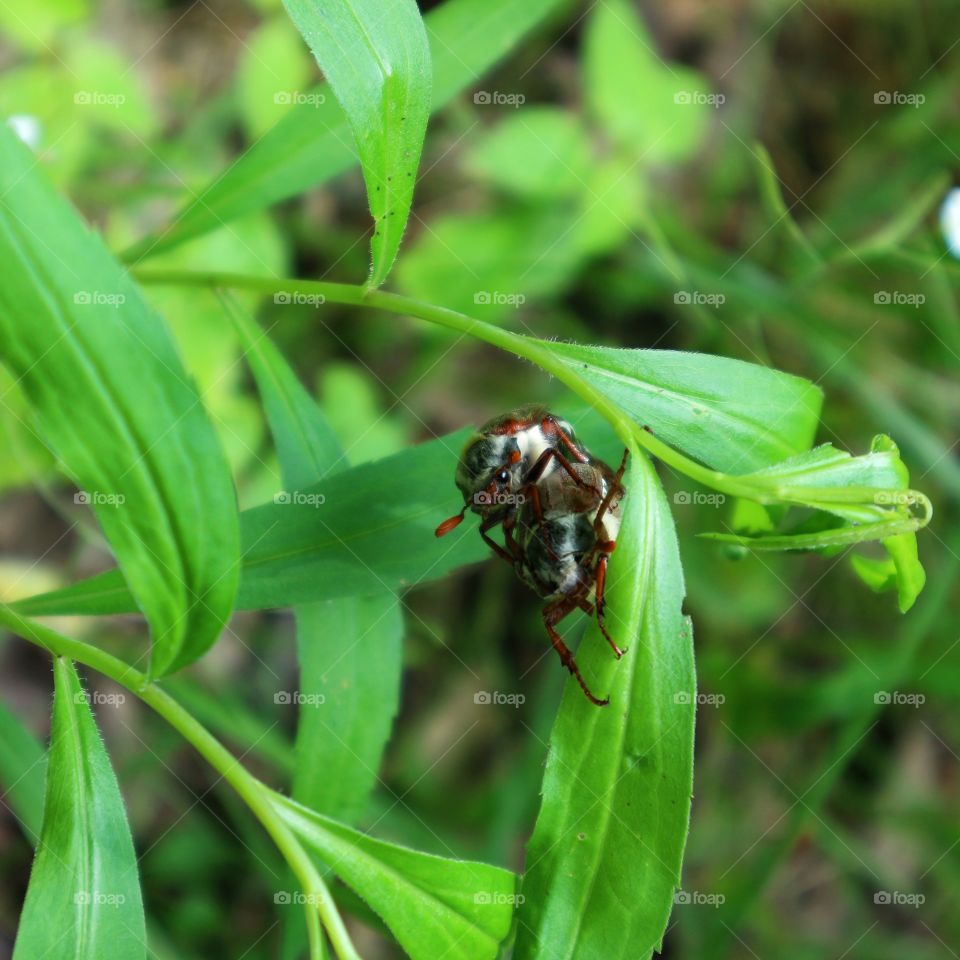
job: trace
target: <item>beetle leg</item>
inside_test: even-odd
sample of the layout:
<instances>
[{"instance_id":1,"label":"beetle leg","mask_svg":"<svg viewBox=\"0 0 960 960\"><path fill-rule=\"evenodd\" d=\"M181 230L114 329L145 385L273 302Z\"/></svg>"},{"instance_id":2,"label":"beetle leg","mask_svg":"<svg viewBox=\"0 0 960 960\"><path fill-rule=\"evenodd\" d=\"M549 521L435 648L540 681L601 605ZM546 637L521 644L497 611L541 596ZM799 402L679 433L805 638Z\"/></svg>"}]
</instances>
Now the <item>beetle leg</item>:
<instances>
[{"instance_id":1,"label":"beetle leg","mask_svg":"<svg viewBox=\"0 0 960 960\"><path fill-rule=\"evenodd\" d=\"M551 447L546 447L523 479L524 488L536 484L542 477L550 460L554 458L578 486L593 488L590 484L586 483L573 469L570 463L558 449ZM577 462L589 462L579 458ZM566 436L560 431L560 436Z\"/></svg>"},{"instance_id":2,"label":"beetle leg","mask_svg":"<svg viewBox=\"0 0 960 960\"><path fill-rule=\"evenodd\" d=\"M578 462L585 463L589 462L589 458L581 451L576 447L567 435L560 427L556 418L551 415L544 418L541 423L541 429L545 435L551 435L556 436Z\"/></svg>"},{"instance_id":3,"label":"beetle leg","mask_svg":"<svg viewBox=\"0 0 960 960\"><path fill-rule=\"evenodd\" d=\"M596 541L591 553L600 552L607 554L611 553L615 546L615 541L600 540L604 531L603 522L604 516L609 509L614 497L619 494L622 496L623 492L621 481L624 472L629 451L625 449L620 465L608 484L608 490L596 512L593 523Z\"/></svg>"},{"instance_id":4,"label":"beetle leg","mask_svg":"<svg viewBox=\"0 0 960 960\"><path fill-rule=\"evenodd\" d=\"M599 700L590 690L580 672L574 656L555 629L555 625L567 616L578 604L567 597L561 597L544 607L542 613L544 624L550 637L551 643L558 654L562 663L576 679L587 698L594 704L598 706L606 706L609 702L609 698Z\"/></svg>"},{"instance_id":5,"label":"beetle leg","mask_svg":"<svg viewBox=\"0 0 960 960\"><path fill-rule=\"evenodd\" d=\"M618 659L622 657L625 651L620 648L613 640L607 630L604 621L605 599L604 592L609 553L605 552L597 560L595 587L595 603L597 623L603 635Z\"/></svg>"},{"instance_id":6,"label":"beetle leg","mask_svg":"<svg viewBox=\"0 0 960 960\"><path fill-rule=\"evenodd\" d=\"M508 545L512 549L516 548L516 544L512 537L508 537L506 531L506 517L500 517L492 518L488 517L483 519L479 527L480 534L485 543L492 549L495 554L513 566L517 560L514 554L510 552L491 538L488 534L489 530L501 523L505 523L505 539Z\"/></svg>"},{"instance_id":7,"label":"beetle leg","mask_svg":"<svg viewBox=\"0 0 960 960\"><path fill-rule=\"evenodd\" d=\"M541 532L544 545L550 558L555 561L560 561L552 545L552 541L548 531L544 524L543 508L541 500L539 487L534 483L529 486L529 494L533 508L534 513Z\"/></svg>"}]
</instances>

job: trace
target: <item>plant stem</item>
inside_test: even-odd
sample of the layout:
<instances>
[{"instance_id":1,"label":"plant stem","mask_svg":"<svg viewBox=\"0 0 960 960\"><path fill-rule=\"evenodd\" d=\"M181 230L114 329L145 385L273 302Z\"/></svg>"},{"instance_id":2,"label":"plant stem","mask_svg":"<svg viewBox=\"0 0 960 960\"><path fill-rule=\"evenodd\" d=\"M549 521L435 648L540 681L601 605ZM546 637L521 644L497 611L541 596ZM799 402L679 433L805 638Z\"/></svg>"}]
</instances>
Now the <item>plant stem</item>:
<instances>
[{"instance_id":1,"label":"plant stem","mask_svg":"<svg viewBox=\"0 0 960 960\"><path fill-rule=\"evenodd\" d=\"M662 441L620 410L605 394L554 354L548 342L516 333L459 312L394 293L370 290L358 285L296 279L261 277L221 272L166 270L139 268L133 274L145 284L235 288L273 295L277 302L289 302L293 294L319 295L327 301L348 305L378 308L392 313L411 316L472 336L536 364L562 382L605 417L628 447L639 446L664 463L696 481L730 496L748 498L764 504L783 502L802 504L860 504L873 502L875 490L862 487L822 487L807 489L760 477L730 475L709 468L689 458ZM921 492L904 491L923 508L924 515L916 520L918 529L926 524L932 513L930 502Z\"/></svg>"},{"instance_id":2,"label":"plant stem","mask_svg":"<svg viewBox=\"0 0 960 960\"><path fill-rule=\"evenodd\" d=\"M58 656L65 656L94 669L125 687L171 724L210 764L233 788L263 825L294 872L305 894L311 897L338 956L343 960L360 960L327 887L306 851L275 810L269 788L258 780L197 720L172 697L143 673L120 659L90 644L65 636L17 614L8 607L0 606L0 622L16 634ZM311 936L311 958L323 958L323 943L316 925L307 923Z\"/></svg>"}]
</instances>

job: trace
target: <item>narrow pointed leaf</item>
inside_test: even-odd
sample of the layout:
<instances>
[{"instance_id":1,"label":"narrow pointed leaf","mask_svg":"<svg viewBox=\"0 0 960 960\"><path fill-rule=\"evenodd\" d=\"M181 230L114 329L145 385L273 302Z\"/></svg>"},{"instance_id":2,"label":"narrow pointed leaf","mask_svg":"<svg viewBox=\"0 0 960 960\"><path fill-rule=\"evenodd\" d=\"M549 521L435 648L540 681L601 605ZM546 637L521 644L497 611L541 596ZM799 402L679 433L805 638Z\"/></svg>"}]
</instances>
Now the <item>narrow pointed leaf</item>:
<instances>
[{"instance_id":1,"label":"narrow pointed leaf","mask_svg":"<svg viewBox=\"0 0 960 960\"><path fill-rule=\"evenodd\" d=\"M312 808L347 822L355 822L364 814L370 793L377 783L381 760L399 705L402 665L403 617L399 598L389 591L370 596L345 597L325 602L300 605L296 609L301 702L296 739L297 764L293 782L293 797Z\"/></svg>"},{"instance_id":2,"label":"narrow pointed leaf","mask_svg":"<svg viewBox=\"0 0 960 960\"><path fill-rule=\"evenodd\" d=\"M720 471L741 474L760 469L808 449L812 443L822 403L822 391L807 380L761 366L729 358L689 352L615 348L550 341L549 350L604 393L641 425L649 427L658 438Z\"/></svg>"},{"instance_id":3,"label":"narrow pointed leaf","mask_svg":"<svg viewBox=\"0 0 960 960\"><path fill-rule=\"evenodd\" d=\"M434 531L439 522L461 508L463 500L451 482L438 488L437 477L451 477L453 464L470 430L464 430L408 449L379 461L360 465L300 491L306 502L288 502L269 503L243 512L241 524L244 564L237 604L239 609L261 609L399 589L440 577L459 566L485 559L490 554L476 533L473 523L464 523L438 543ZM132 612L137 608L117 571L110 571L75 585L11 605L25 615L100 614Z\"/></svg>"},{"instance_id":4,"label":"narrow pointed leaf","mask_svg":"<svg viewBox=\"0 0 960 960\"><path fill-rule=\"evenodd\" d=\"M849 526L840 526L820 531L807 533L748 536L717 532L710 532L699 534L702 539L748 547L755 550L819 550L879 540L915 532L920 524L914 520L892 519Z\"/></svg>"},{"instance_id":5,"label":"narrow pointed leaf","mask_svg":"<svg viewBox=\"0 0 960 960\"><path fill-rule=\"evenodd\" d=\"M412 960L493 960L509 930L515 894L516 877L508 871L482 863L447 859L377 840L278 795L274 796L276 809L299 838L382 918Z\"/></svg>"},{"instance_id":6,"label":"narrow pointed leaf","mask_svg":"<svg viewBox=\"0 0 960 960\"><path fill-rule=\"evenodd\" d=\"M14 960L35 960L42 957L68 957L72 960L134 960L146 957L145 923L135 853L118 785L78 677L70 660L54 658L55 694L43 826L15 944Z\"/></svg>"},{"instance_id":7,"label":"narrow pointed leaf","mask_svg":"<svg viewBox=\"0 0 960 960\"><path fill-rule=\"evenodd\" d=\"M426 32L415 0L284 0L287 10L315 56L346 115L356 143L367 189L368 202L375 224L371 247L372 262L369 285L378 287L386 277L396 257L409 214L430 107L432 73Z\"/></svg>"},{"instance_id":8,"label":"narrow pointed leaf","mask_svg":"<svg viewBox=\"0 0 960 960\"><path fill-rule=\"evenodd\" d=\"M167 229L143 240L127 253L127 259L139 259L168 250L192 238L217 229L235 219L297 195L353 167L358 161L345 114L326 84L316 89L312 102L295 106L282 120L186 206ZM438 110L478 80L550 14L564 6L564 0L527 0L522 5L510 0L448 0L425 16L433 70L433 109Z\"/></svg>"},{"instance_id":9,"label":"narrow pointed leaf","mask_svg":"<svg viewBox=\"0 0 960 960\"><path fill-rule=\"evenodd\" d=\"M905 489L906 473L895 446L886 448L875 441L874 447L869 453L856 457L829 444L823 444L748 475L769 484L774 483L792 488L817 488L858 487L885 490Z\"/></svg>"},{"instance_id":10,"label":"narrow pointed leaf","mask_svg":"<svg viewBox=\"0 0 960 960\"><path fill-rule=\"evenodd\" d=\"M148 307L128 275L43 178L35 158L5 124L0 124L0 256L5 266L0 289L0 359L16 375L36 417L39 434L58 457L64 471L84 491L80 500L90 503L112 547L129 588L149 622L153 636L151 670L156 676L198 658L215 640L232 608L238 575L238 536L234 490L225 457L162 320Z\"/></svg>"},{"instance_id":11,"label":"narrow pointed leaf","mask_svg":"<svg viewBox=\"0 0 960 960\"><path fill-rule=\"evenodd\" d=\"M0 703L0 804L7 806L14 812L31 842L36 843L41 832L44 788L47 758L43 745L24 726L17 716L10 712L4 704Z\"/></svg>"},{"instance_id":12,"label":"narrow pointed leaf","mask_svg":"<svg viewBox=\"0 0 960 960\"><path fill-rule=\"evenodd\" d=\"M325 602L298 605L295 610L300 673L294 797L311 808L349 823L359 818L375 783L382 756L398 706L402 667L403 619L396 594L383 590L371 596L340 596ZM287 491L297 491L345 469L349 464L328 422L274 344L265 336L252 319L227 301L264 403Z\"/></svg>"},{"instance_id":13,"label":"narrow pointed leaf","mask_svg":"<svg viewBox=\"0 0 960 960\"><path fill-rule=\"evenodd\" d=\"M514 960L578 960L583 957L602 957L606 960L643 960L659 947L679 884L692 792L695 683L691 626L682 613L684 585L673 519L654 469L645 456L634 454L626 479L623 526L609 569L607 624L616 643L629 649L618 663L595 626L589 629L577 655L581 670L598 695L609 694L611 704L600 709L589 703L571 677L552 733L542 791L542 806L528 847Z\"/></svg>"}]
</instances>

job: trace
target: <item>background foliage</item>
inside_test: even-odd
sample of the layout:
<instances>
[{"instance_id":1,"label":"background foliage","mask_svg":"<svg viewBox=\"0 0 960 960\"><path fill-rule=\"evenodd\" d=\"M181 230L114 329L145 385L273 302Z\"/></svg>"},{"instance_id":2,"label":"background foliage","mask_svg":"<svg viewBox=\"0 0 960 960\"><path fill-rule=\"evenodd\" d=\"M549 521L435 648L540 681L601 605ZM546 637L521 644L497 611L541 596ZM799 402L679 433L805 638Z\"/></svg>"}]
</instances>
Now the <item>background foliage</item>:
<instances>
[{"instance_id":1,"label":"background foliage","mask_svg":"<svg viewBox=\"0 0 960 960\"><path fill-rule=\"evenodd\" d=\"M954 262L947 256L935 214L960 162L956 96L960 18L950 3L782 3L633 5L617 0L579 7L547 1L480 5L458 20L439 6L426 19L434 67L432 117L408 230L390 281L396 289L538 337L720 353L806 376L827 390L821 440L861 454L880 431L895 437L913 478L939 508L921 543L929 588L903 619L890 592L873 598L861 581L889 587L882 553L867 546L829 556L750 552L693 537L704 530L762 530L766 520L659 467L679 530L687 599L697 630L699 689L696 796L683 881L664 946L673 957L939 957L960 942L950 895L958 879L956 811L960 656L956 620L960 328ZM315 87L320 74L286 13L274 3L96 5L4 4L0 109L39 152L44 168L103 233L110 248L150 256L149 265L360 281L370 274L370 214L346 119ZM485 562L377 604L329 599L297 607L298 639L361 630L370 642L370 671L335 677L337 663L311 663L317 683L356 684L374 702L401 666L399 604L404 614L400 711L370 804L356 810L321 777L294 779L295 798L414 849L518 868L537 810L546 746L564 678L542 636L537 604L503 565ZM224 445L243 507L255 507L328 467L333 497L337 472L447 434L533 397L580 418L578 403L538 371L462 336L370 310L277 297L256 315L309 391L284 382L249 317L256 300L240 293L225 306L211 291L148 287ZM138 702L91 673L94 704L134 835L155 957L272 957L297 938L302 914L273 899L289 886L285 867L249 813L166 725ZM296 654L291 614L240 614L211 653L168 686L267 782L287 782L305 747L295 741ZM32 433L22 389L4 371L0 600L68 584L111 565L99 532ZM5 639L1 670L0 955L13 944L40 819L51 682L47 655ZM76 619L60 627L135 660L144 652L135 618ZM396 956L376 917L338 886L364 957ZM452 486L443 445L433 441L413 478L427 503ZM429 575L484 554L465 536ZM76 726L97 750L82 709L63 711L59 692L54 723ZM316 845L361 842L295 818ZM609 434L586 418L586 440L615 458ZM387 730L374 730L350 749L376 758ZM412 887L394 909L413 911L424 893ZM485 703L482 692L524 699L519 706ZM390 504L367 504L355 488L357 518ZM505 896L513 889L500 871L486 882ZM317 398L330 428L310 419ZM57 688L76 690L61 663ZM502 934L467 924L465 937Z\"/></svg>"}]
</instances>

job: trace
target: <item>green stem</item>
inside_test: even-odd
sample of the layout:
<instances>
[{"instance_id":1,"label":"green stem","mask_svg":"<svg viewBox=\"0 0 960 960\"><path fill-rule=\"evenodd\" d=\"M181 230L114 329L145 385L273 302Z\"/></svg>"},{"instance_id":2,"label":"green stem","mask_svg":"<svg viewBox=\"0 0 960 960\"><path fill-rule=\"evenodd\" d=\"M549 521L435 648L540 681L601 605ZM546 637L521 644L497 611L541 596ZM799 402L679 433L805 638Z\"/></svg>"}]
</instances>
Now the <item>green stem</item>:
<instances>
[{"instance_id":1,"label":"green stem","mask_svg":"<svg viewBox=\"0 0 960 960\"><path fill-rule=\"evenodd\" d=\"M0 606L0 622L16 634L58 656L65 656L90 667L125 687L159 714L189 742L233 788L260 821L294 872L303 890L314 904L337 954L343 960L360 960L328 889L303 846L275 810L269 789L257 779L198 721L173 698L143 673L125 662L94 646L58 633L17 614L5 606ZM311 958L323 958L323 944L317 924L308 923L311 939Z\"/></svg>"},{"instance_id":2,"label":"green stem","mask_svg":"<svg viewBox=\"0 0 960 960\"><path fill-rule=\"evenodd\" d=\"M698 482L730 496L747 498L766 504L782 502L832 504L871 502L875 491L867 488L819 488L809 490L750 476L739 477L711 469L687 457L659 439L628 416L601 391L555 355L547 342L513 332L453 310L390 292L368 290L363 286L310 280L261 277L222 272L167 270L137 268L133 274L144 284L191 286L243 289L274 296L275 302L288 303L294 295L306 295L345 305L373 307L397 314L411 316L466 334L535 363L563 383L605 417L628 448L637 445L672 468ZM917 491L904 491L923 507L925 516L917 522L925 526L932 510L926 497Z\"/></svg>"}]
</instances>

